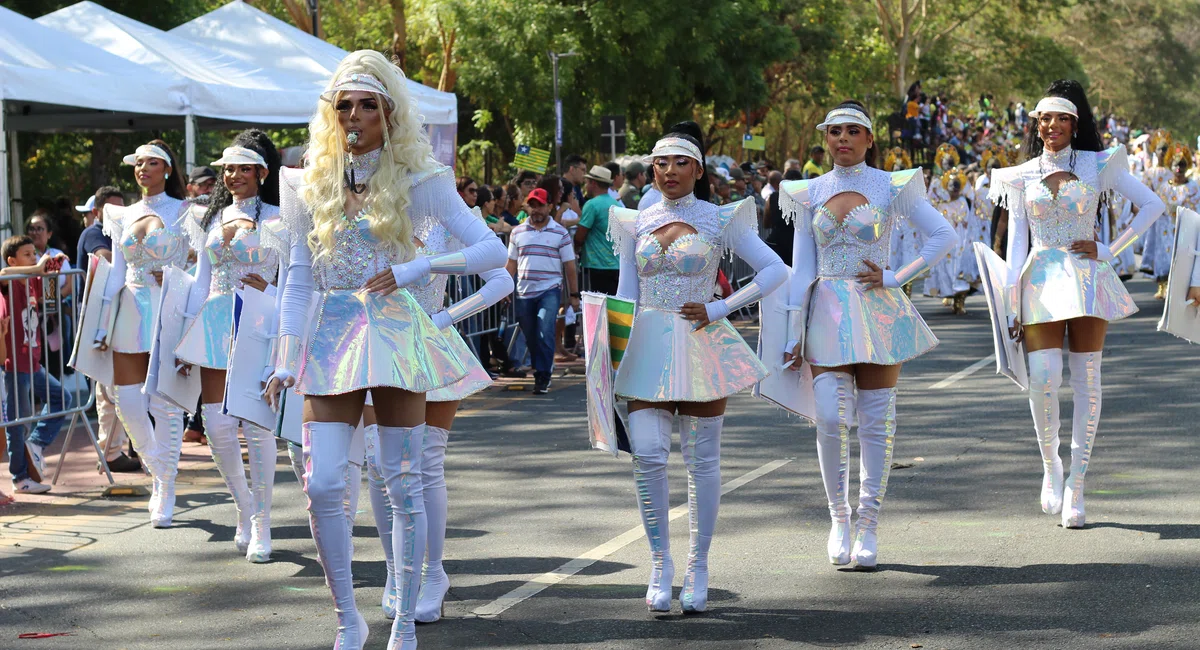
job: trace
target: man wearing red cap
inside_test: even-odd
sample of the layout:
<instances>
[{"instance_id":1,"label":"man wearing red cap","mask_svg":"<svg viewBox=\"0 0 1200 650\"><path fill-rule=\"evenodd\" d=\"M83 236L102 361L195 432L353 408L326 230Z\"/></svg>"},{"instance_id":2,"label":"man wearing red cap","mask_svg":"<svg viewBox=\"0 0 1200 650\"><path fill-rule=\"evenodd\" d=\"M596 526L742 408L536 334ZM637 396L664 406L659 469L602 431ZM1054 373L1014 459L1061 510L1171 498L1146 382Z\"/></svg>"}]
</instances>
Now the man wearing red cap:
<instances>
[{"instance_id":1,"label":"man wearing red cap","mask_svg":"<svg viewBox=\"0 0 1200 650\"><path fill-rule=\"evenodd\" d=\"M545 394L549 388L555 348L555 323L562 299L562 286L564 275L569 289L570 303L578 312L579 302L575 257L571 237L563 226L550 218L547 190L537 188L529 192L525 200L525 210L530 217L510 233L507 270L516 276L516 313L519 325L530 349L535 381L533 394Z\"/></svg>"}]
</instances>

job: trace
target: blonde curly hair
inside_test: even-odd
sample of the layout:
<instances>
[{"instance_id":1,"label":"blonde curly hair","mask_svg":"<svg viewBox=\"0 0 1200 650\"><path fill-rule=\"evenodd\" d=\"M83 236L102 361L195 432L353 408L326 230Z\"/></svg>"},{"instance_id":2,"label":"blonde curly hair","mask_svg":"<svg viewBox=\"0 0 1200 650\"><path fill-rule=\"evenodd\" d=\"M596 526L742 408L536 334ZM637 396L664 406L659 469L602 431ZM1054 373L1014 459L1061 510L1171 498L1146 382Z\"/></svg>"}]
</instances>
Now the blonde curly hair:
<instances>
[{"instance_id":1,"label":"blonde curly hair","mask_svg":"<svg viewBox=\"0 0 1200 650\"><path fill-rule=\"evenodd\" d=\"M430 143L407 87L403 71L378 52L361 50L350 53L339 64L330 81L330 89L341 79L355 73L373 75L386 88L394 107L388 107L386 98L380 97L380 107L385 109L384 143L379 167L367 183L367 196L362 213L369 221L371 232L377 240L393 245L399 261L410 261L415 255L412 223L408 215L413 173L428 170L435 166ZM308 244L316 258L334 251L336 232L346 224L343 219L344 194L343 190L344 158L346 135L341 128L335 106L339 97L332 97L330 101L320 101L316 112L309 125L308 163L304 172L304 186L301 197L312 213L313 229L308 238Z\"/></svg>"}]
</instances>

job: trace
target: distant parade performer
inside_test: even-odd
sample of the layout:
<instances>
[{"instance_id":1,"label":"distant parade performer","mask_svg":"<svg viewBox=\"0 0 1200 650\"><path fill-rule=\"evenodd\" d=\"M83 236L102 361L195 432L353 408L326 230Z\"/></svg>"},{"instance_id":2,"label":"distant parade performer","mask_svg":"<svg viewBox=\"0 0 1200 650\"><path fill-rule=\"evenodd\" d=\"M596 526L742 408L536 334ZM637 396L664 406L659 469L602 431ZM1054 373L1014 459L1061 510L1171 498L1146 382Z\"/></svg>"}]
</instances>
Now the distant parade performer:
<instances>
[{"instance_id":1,"label":"distant parade performer","mask_svg":"<svg viewBox=\"0 0 1200 650\"><path fill-rule=\"evenodd\" d=\"M1053 82L1031 115L1035 122L1025 141L1025 164L994 171L989 197L1009 212L1007 300L1009 312L1016 315L1009 334L1028 349L1029 397L1043 468L1041 504L1045 514L1060 514L1064 528L1082 528L1085 524L1084 481L1099 423L1101 408L1101 359L1108 323L1131 315L1138 309L1109 263L1164 213L1163 201L1130 174L1123 145L1103 151L1091 108L1081 85L1072 79ZM1097 207L1102 193L1111 191L1124 195L1138 208L1137 216L1109 247L1095 240ZM1060 455L1058 390L1063 377L1062 341L1069 337L1069 365L1074 396L1070 474L1064 483L1064 470Z\"/></svg>"}]
</instances>

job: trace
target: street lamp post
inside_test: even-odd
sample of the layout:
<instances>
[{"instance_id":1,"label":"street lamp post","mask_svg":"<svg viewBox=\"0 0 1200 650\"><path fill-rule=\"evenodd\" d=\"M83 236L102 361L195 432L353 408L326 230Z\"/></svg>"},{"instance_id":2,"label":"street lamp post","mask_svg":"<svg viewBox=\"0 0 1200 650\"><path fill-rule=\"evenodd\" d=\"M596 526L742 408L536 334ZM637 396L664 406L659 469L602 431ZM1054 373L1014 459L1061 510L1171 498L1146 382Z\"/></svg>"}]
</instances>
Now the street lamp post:
<instances>
[{"instance_id":1,"label":"street lamp post","mask_svg":"<svg viewBox=\"0 0 1200 650\"><path fill-rule=\"evenodd\" d=\"M563 139L562 108L558 92L558 63L560 58L570 57L579 55L573 50L566 53L562 53L548 52L549 56L552 62L555 121L555 163L556 173L561 175L562 171L561 166L561 147Z\"/></svg>"},{"instance_id":2,"label":"street lamp post","mask_svg":"<svg viewBox=\"0 0 1200 650\"><path fill-rule=\"evenodd\" d=\"M310 13L310 17L312 29L312 35L319 37L318 30L319 32L319 15L318 0L308 0L308 6Z\"/></svg>"}]
</instances>

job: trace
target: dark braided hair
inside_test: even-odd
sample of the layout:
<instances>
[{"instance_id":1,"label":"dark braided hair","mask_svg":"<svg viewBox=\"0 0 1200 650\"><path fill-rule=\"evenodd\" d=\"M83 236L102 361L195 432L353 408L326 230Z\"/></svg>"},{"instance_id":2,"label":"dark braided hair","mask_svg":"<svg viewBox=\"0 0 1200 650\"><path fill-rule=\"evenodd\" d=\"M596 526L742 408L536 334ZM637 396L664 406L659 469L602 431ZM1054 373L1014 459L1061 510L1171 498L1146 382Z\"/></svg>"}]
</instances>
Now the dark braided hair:
<instances>
[{"instance_id":1,"label":"dark braided hair","mask_svg":"<svg viewBox=\"0 0 1200 650\"><path fill-rule=\"evenodd\" d=\"M697 146L702 156L700 163L702 174L695 184L694 193L699 200L709 201L711 194L711 188L709 176L707 170L707 164L702 132L700 127L695 121L685 121L674 124L663 137L677 137L688 141Z\"/></svg>"},{"instance_id":2,"label":"dark braided hair","mask_svg":"<svg viewBox=\"0 0 1200 650\"><path fill-rule=\"evenodd\" d=\"M255 223L260 220L263 202L278 206L279 200L279 171L281 163L280 155L269 137L262 131L255 129L249 129L239 134L231 145L248 148L260 154L267 163L268 174L259 185L255 216ZM222 210L233 203L233 197L222 181L214 187L201 227L206 231L219 216Z\"/></svg>"}]
</instances>

